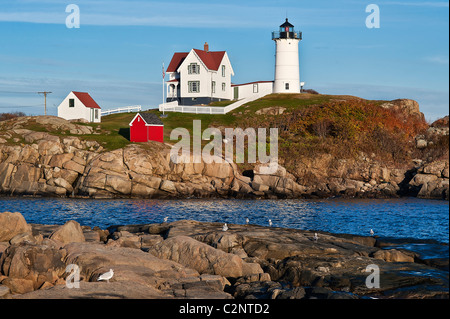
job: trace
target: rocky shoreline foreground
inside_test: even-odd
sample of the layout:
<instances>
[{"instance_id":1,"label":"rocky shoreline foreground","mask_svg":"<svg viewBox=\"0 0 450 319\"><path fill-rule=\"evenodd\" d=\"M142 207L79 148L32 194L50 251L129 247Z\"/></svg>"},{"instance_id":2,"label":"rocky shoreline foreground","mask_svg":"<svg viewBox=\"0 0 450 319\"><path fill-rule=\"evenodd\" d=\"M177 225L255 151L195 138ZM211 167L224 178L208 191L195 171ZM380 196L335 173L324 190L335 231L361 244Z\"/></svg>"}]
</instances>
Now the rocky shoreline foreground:
<instances>
[{"instance_id":1,"label":"rocky shoreline foreground","mask_svg":"<svg viewBox=\"0 0 450 319\"><path fill-rule=\"evenodd\" d=\"M0 213L0 299L63 299L84 298L88 299L119 298L146 299L358 299L366 298L397 299L449 299L448 245L429 241L399 240L319 232L308 231L251 225L228 225L228 230L222 230L223 224L192 221L187 220L157 224L112 226L107 229L92 228L70 221L63 225L48 225L28 224L20 213ZM379 288L366 286L367 277L376 273L366 270L374 265L379 268ZM115 272L110 282L98 281L99 276L111 269ZM436 256L440 250L444 252L442 256ZM79 273L79 287L75 285ZM413 249L420 246L421 251Z\"/></svg>"}]
</instances>

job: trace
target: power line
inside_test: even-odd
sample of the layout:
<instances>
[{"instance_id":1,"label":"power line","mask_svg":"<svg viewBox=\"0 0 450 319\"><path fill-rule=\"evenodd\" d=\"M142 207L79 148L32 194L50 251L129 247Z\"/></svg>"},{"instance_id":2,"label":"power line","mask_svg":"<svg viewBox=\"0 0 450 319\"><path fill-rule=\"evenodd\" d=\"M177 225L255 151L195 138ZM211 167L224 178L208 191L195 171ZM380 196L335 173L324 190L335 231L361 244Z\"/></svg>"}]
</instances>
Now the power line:
<instances>
[{"instance_id":1,"label":"power line","mask_svg":"<svg viewBox=\"0 0 450 319\"><path fill-rule=\"evenodd\" d=\"M37 104L39 105L34 105L24 106L20 105L10 106L0 106L0 109L13 108L25 108L40 107L43 105L41 104Z\"/></svg>"},{"instance_id":2,"label":"power line","mask_svg":"<svg viewBox=\"0 0 450 319\"><path fill-rule=\"evenodd\" d=\"M10 91L0 91L0 94L34 94L37 92L26 92Z\"/></svg>"}]
</instances>

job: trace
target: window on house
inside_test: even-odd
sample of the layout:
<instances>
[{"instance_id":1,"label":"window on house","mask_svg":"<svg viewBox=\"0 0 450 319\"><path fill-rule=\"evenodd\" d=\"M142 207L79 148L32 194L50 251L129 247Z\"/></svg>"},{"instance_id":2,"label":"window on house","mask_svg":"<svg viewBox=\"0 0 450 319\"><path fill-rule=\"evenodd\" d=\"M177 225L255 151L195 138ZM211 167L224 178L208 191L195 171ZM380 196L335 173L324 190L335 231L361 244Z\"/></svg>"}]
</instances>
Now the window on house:
<instances>
[{"instance_id":1,"label":"window on house","mask_svg":"<svg viewBox=\"0 0 450 319\"><path fill-rule=\"evenodd\" d=\"M212 81L212 93L216 93L216 82L214 81Z\"/></svg>"},{"instance_id":2,"label":"window on house","mask_svg":"<svg viewBox=\"0 0 450 319\"><path fill-rule=\"evenodd\" d=\"M253 84L253 93L258 93L258 84L256 83L257 84Z\"/></svg>"},{"instance_id":3,"label":"window on house","mask_svg":"<svg viewBox=\"0 0 450 319\"><path fill-rule=\"evenodd\" d=\"M74 107L74 99L69 99L69 107L72 108Z\"/></svg>"},{"instance_id":4,"label":"window on house","mask_svg":"<svg viewBox=\"0 0 450 319\"><path fill-rule=\"evenodd\" d=\"M222 83L222 91L226 91L226 84L224 83Z\"/></svg>"},{"instance_id":5,"label":"window on house","mask_svg":"<svg viewBox=\"0 0 450 319\"><path fill-rule=\"evenodd\" d=\"M188 67L188 73L191 74L200 74L200 67L199 65L195 63L191 63Z\"/></svg>"},{"instance_id":6,"label":"window on house","mask_svg":"<svg viewBox=\"0 0 450 319\"><path fill-rule=\"evenodd\" d=\"M199 93L200 91L200 82L198 81L189 81L188 84L189 93Z\"/></svg>"},{"instance_id":7,"label":"window on house","mask_svg":"<svg viewBox=\"0 0 450 319\"><path fill-rule=\"evenodd\" d=\"M97 120L99 118L99 114L98 109L95 109L95 119Z\"/></svg>"},{"instance_id":8,"label":"window on house","mask_svg":"<svg viewBox=\"0 0 450 319\"><path fill-rule=\"evenodd\" d=\"M285 89L288 90L289 90L289 83L286 83L285 85Z\"/></svg>"},{"instance_id":9,"label":"window on house","mask_svg":"<svg viewBox=\"0 0 450 319\"><path fill-rule=\"evenodd\" d=\"M226 66L224 65L222 65L222 77L225 77L226 75Z\"/></svg>"}]
</instances>

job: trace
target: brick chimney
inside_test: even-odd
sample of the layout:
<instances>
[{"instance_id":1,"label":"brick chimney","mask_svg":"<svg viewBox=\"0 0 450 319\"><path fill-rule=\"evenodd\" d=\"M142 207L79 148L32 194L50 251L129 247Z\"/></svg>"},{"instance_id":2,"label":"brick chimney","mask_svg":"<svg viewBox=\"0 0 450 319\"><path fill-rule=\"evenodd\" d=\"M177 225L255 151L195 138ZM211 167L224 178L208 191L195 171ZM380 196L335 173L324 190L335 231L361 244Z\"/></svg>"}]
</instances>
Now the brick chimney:
<instances>
[{"instance_id":1,"label":"brick chimney","mask_svg":"<svg viewBox=\"0 0 450 319\"><path fill-rule=\"evenodd\" d=\"M209 52L209 44L206 42L205 41L204 47L204 51Z\"/></svg>"}]
</instances>

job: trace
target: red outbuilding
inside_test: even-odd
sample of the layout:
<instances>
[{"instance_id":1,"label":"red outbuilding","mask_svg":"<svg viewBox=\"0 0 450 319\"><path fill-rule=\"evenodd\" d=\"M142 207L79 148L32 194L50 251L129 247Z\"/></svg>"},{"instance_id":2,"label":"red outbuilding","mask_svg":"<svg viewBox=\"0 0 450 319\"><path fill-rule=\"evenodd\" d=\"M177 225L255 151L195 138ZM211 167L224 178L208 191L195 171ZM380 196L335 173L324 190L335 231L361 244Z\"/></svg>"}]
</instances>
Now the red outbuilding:
<instances>
[{"instance_id":1,"label":"red outbuilding","mask_svg":"<svg viewBox=\"0 0 450 319\"><path fill-rule=\"evenodd\" d=\"M164 138L164 125L160 118L156 114L150 113L138 113L130 123L130 142L145 142L152 141L163 142Z\"/></svg>"}]
</instances>

